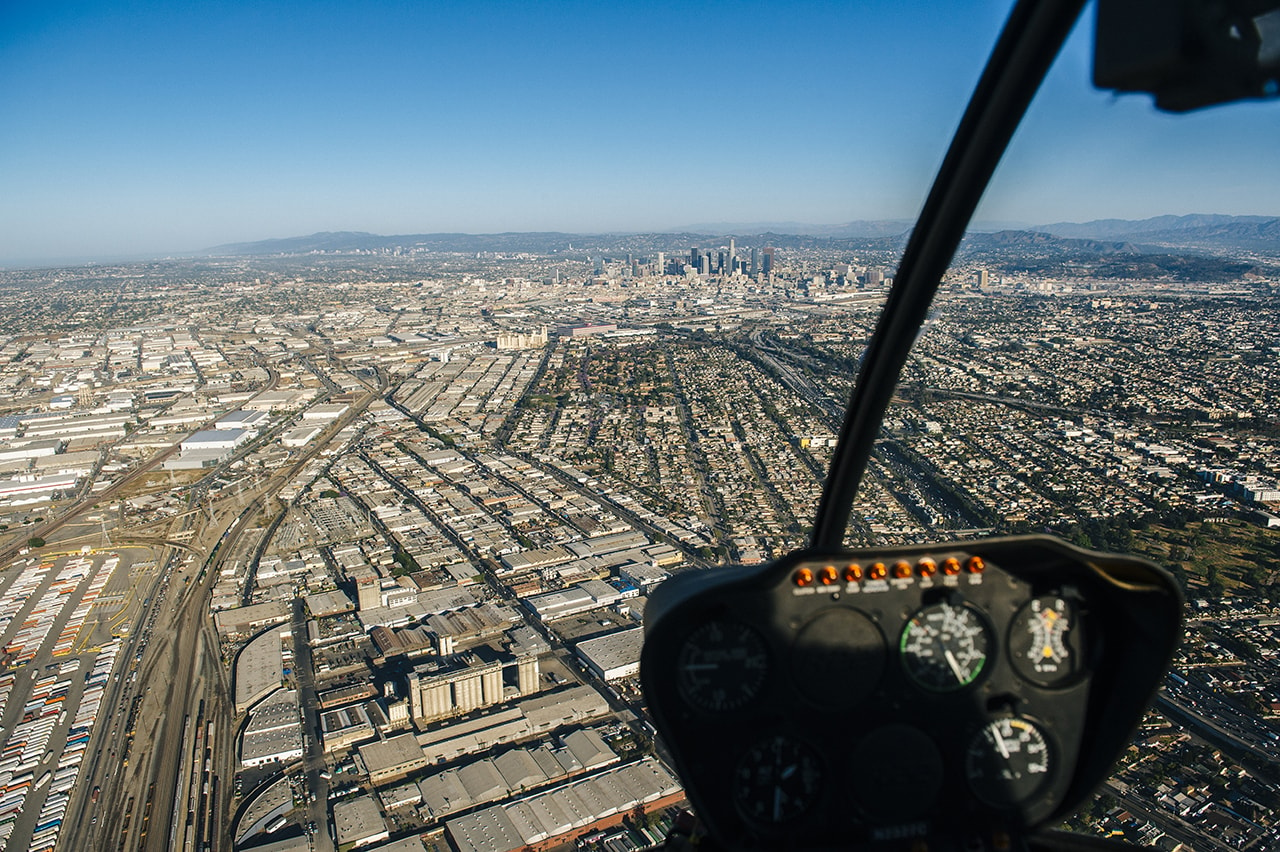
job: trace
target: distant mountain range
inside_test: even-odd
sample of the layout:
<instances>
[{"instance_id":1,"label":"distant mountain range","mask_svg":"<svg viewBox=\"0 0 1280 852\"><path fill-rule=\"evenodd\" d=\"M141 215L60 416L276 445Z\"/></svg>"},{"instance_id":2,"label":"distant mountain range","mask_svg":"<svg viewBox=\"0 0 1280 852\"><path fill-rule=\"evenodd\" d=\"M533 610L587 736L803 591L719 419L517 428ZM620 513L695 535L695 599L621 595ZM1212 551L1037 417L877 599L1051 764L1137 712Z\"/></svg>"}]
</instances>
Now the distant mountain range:
<instances>
[{"instance_id":1,"label":"distant mountain range","mask_svg":"<svg viewBox=\"0 0 1280 852\"><path fill-rule=\"evenodd\" d=\"M571 234L555 232L522 232L491 234L445 233L385 236L362 232L323 232L310 235L217 246L199 254L221 256L259 256L322 253L378 253L404 249L471 253L476 252L585 253L631 251L685 251L691 246L722 245L735 236L784 248L850 245L901 246L913 223L905 220L876 220L827 225L793 223L745 224L719 223L685 227L661 234ZM1049 247L1093 254L1150 253L1173 250L1214 253L1230 251L1256 251L1280 256L1280 217L1193 214L1136 220L1106 219L1083 223L1064 223L992 231L991 223L981 223L969 233L965 246L971 250Z\"/></svg>"},{"instance_id":2,"label":"distant mountain range","mask_svg":"<svg viewBox=\"0 0 1280 852\"><path fill-rule=\"evenodd\" d=\"M1221 250L1280 251L1280 217L1214 215L1210 214L1193 214L1180 216L1161 216L1137 221L1113 219L1098 220L1085 223L1058 223L1033 229L1061 237L1133 243L1148 247L1198 248L1212 251Z\"/></svg>"},{"instance_id":3,"label":"distant mountain range","mask_svg":"<svg viewBox=\"0 0 1280 852\"><path fill-rule=\"evenodd\" d=\"M843 239L856 239L894 237L908 232L915 222L908 219L860 220L839 224L830 225L789 222L749 223L707 223L683 226L672 230L676 232L715 236L719 235L756 236L771 234L782 234Z\"/></svg>"}]
</instances>

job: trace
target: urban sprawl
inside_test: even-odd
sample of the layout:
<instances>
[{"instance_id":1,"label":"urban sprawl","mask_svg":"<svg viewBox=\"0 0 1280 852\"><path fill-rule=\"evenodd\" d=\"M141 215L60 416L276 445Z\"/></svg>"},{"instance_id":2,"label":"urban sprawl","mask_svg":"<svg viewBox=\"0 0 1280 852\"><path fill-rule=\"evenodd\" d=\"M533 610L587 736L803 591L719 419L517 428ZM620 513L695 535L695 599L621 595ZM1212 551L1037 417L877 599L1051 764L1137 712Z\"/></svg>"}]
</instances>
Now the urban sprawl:
<instances>
[{"instance_id":1,"label":"urban sprawl","mask_svg":"<svg viewBox=\"0 0 1280 852\"><path fill-rule=\"evenodd\" d=\"M646 595L668 575L692 567L760 564L805 544L850 387L897 262L887 248L776 247L739 241L675 251L389 252L188 260L0 273L0 849L539 850L564 846L620 852L658 843L685 801L646 717L637 677ZM1098 549L1138 552L1170 568L1188 591L1188 634L1160 696L1114 775L1072 827L1172 849L1271 849L1280 845L1280 574L1280 341L1280 277L1254 271L1227 282L1095 276L1087 264L1048 275L970 254L951 270L905 371L847 533L851 547L1043 531Z\"/></svg>"}]
</instances>

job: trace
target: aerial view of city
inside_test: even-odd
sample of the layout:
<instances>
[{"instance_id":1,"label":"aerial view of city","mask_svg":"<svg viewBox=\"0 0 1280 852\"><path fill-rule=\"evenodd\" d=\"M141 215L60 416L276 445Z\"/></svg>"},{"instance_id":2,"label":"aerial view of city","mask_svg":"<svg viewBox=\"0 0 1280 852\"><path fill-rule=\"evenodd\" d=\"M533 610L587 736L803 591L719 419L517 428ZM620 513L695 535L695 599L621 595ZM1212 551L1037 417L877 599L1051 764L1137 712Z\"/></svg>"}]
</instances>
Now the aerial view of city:
<instances>
[{"instance_id":1,"label":"aerial view of city","mask_svg":"<svg viewBox=\"0 0 1280 852\"><path fill-rule=\"evenodd\" d=\"M1014 143L998 168L971 164L1006 145L963 108L1010 10L1008 0L944 8L918 0L853 4L302 4L89 3L0 7L0 293L0 849L221 852L622 852L658 848L957 850L1136 848L1189 852L1280 850L1280 174L1274 160L1280 12L1249 8L1218 35L1255 51L1259 79L1223 76L1210 50L1197 80L1147 71L1106 83L1078 5L1061 13L1051 49L1032 48L1036 26L1011 39L1044 76L1036 103L1000 126ZM966 555L994 541L1064 557L1028 568ZM1092 594L1106 584L1167 604L1168 643L1152 642L1153 610ZM1145 641L1157 663L1123 681L1121 661ZM1031 78L994 52L995 90ZM905 353L874 407L886 348ZM907 294L933 258L932 300ZM727 743L691 758L692 730ZM684 632L664 667L662 630ZM893 339L905 301L919 318Z\"/></svg>"},{"instance_id":2,"label":"aerial view of city","mask_svg":"<svg viewBox=\"0 0 1280 852\"><path fill-rule=\"evenodd\" d=\"M683 801L681 786L654 741L636 679L647 592L672 573L698 566L756 565L804 544L856 361L890 282L891 244L773 238L661 251L662 236L520 251L395 247L18 271L3 276L3 370L4 724L0 829L10 848L518 849L590 841L608 849L651 845ZM1131 752L1080 821L1080 828L1202 848L1263 849L1276 840L1280 579L1273 566L1280 540L1275 351L1280 266L1255 251L1181 270L1171 254L1079 259L1079 240L1042 238L1034 261L1007 235L971 238L954 266L888 415L848 544L881 544L1045 530L1087 546L1148 554L1178 575L1189 597L1188 639Z\"/></svg>"}]
</instances>

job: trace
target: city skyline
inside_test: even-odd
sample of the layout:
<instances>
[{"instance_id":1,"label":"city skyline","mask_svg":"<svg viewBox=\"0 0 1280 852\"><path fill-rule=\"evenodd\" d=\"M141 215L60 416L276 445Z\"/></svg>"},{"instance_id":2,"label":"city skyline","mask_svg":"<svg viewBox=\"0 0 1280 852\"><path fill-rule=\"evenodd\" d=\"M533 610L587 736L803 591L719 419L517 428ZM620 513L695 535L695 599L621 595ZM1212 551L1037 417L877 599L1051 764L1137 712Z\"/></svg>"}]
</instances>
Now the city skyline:
<instances>
[{"instance_id":1,"label":"city skyline","mask_svg":"<svg viewBox=\"0 0 1280 852\"><path fill-rule=\"evenodd\" d=\"M12 119L1 148L0 264L95 260L196 251L226 243L344 230L384 233L551 231L586 233L667 231L698 222L796 221L818 223L914 218L1008 7L996 1L956 10L896 4L700 5L534 7L513 2L430 9L392 4L214 4L186 10L148 2L121 6L91 2L71 6L13 3L0 12L0 106ZM1145 96L1113 97L1088 86L1091 12L1086 12L995 178L978 218L1027 224L1194 213L1277 215L1280 176L1266 150L1280 124L1274 104L1241 104L1182 117L1158 115Z\"/></svg>"}]
</instances>

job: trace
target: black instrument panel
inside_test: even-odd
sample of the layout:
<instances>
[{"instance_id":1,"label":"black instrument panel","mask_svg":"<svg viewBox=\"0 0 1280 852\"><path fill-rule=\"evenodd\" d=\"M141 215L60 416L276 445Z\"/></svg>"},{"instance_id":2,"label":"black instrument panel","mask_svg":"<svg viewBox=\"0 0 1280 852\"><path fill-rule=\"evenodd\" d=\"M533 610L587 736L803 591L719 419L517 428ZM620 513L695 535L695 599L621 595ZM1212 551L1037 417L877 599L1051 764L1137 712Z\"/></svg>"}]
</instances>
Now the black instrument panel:
<instances>
[{"instance_id":1,"label":"black instrument panel","mask_svg":"<svg viewBox=\"0 0 1280 852\"><path fill-rule=\"evenodd\" d=\"M802 552L768 566L683 573L658 588L647 607L642 679L650 711L695 809L714 837L727 848L908 848L922 839L1019 837L1069 811L1100 781L1152 695L1176 638L1181 597L1164 571L1140 559L1091 553L1044 536L829 554Z\"/></svg>"}]
</instances>

